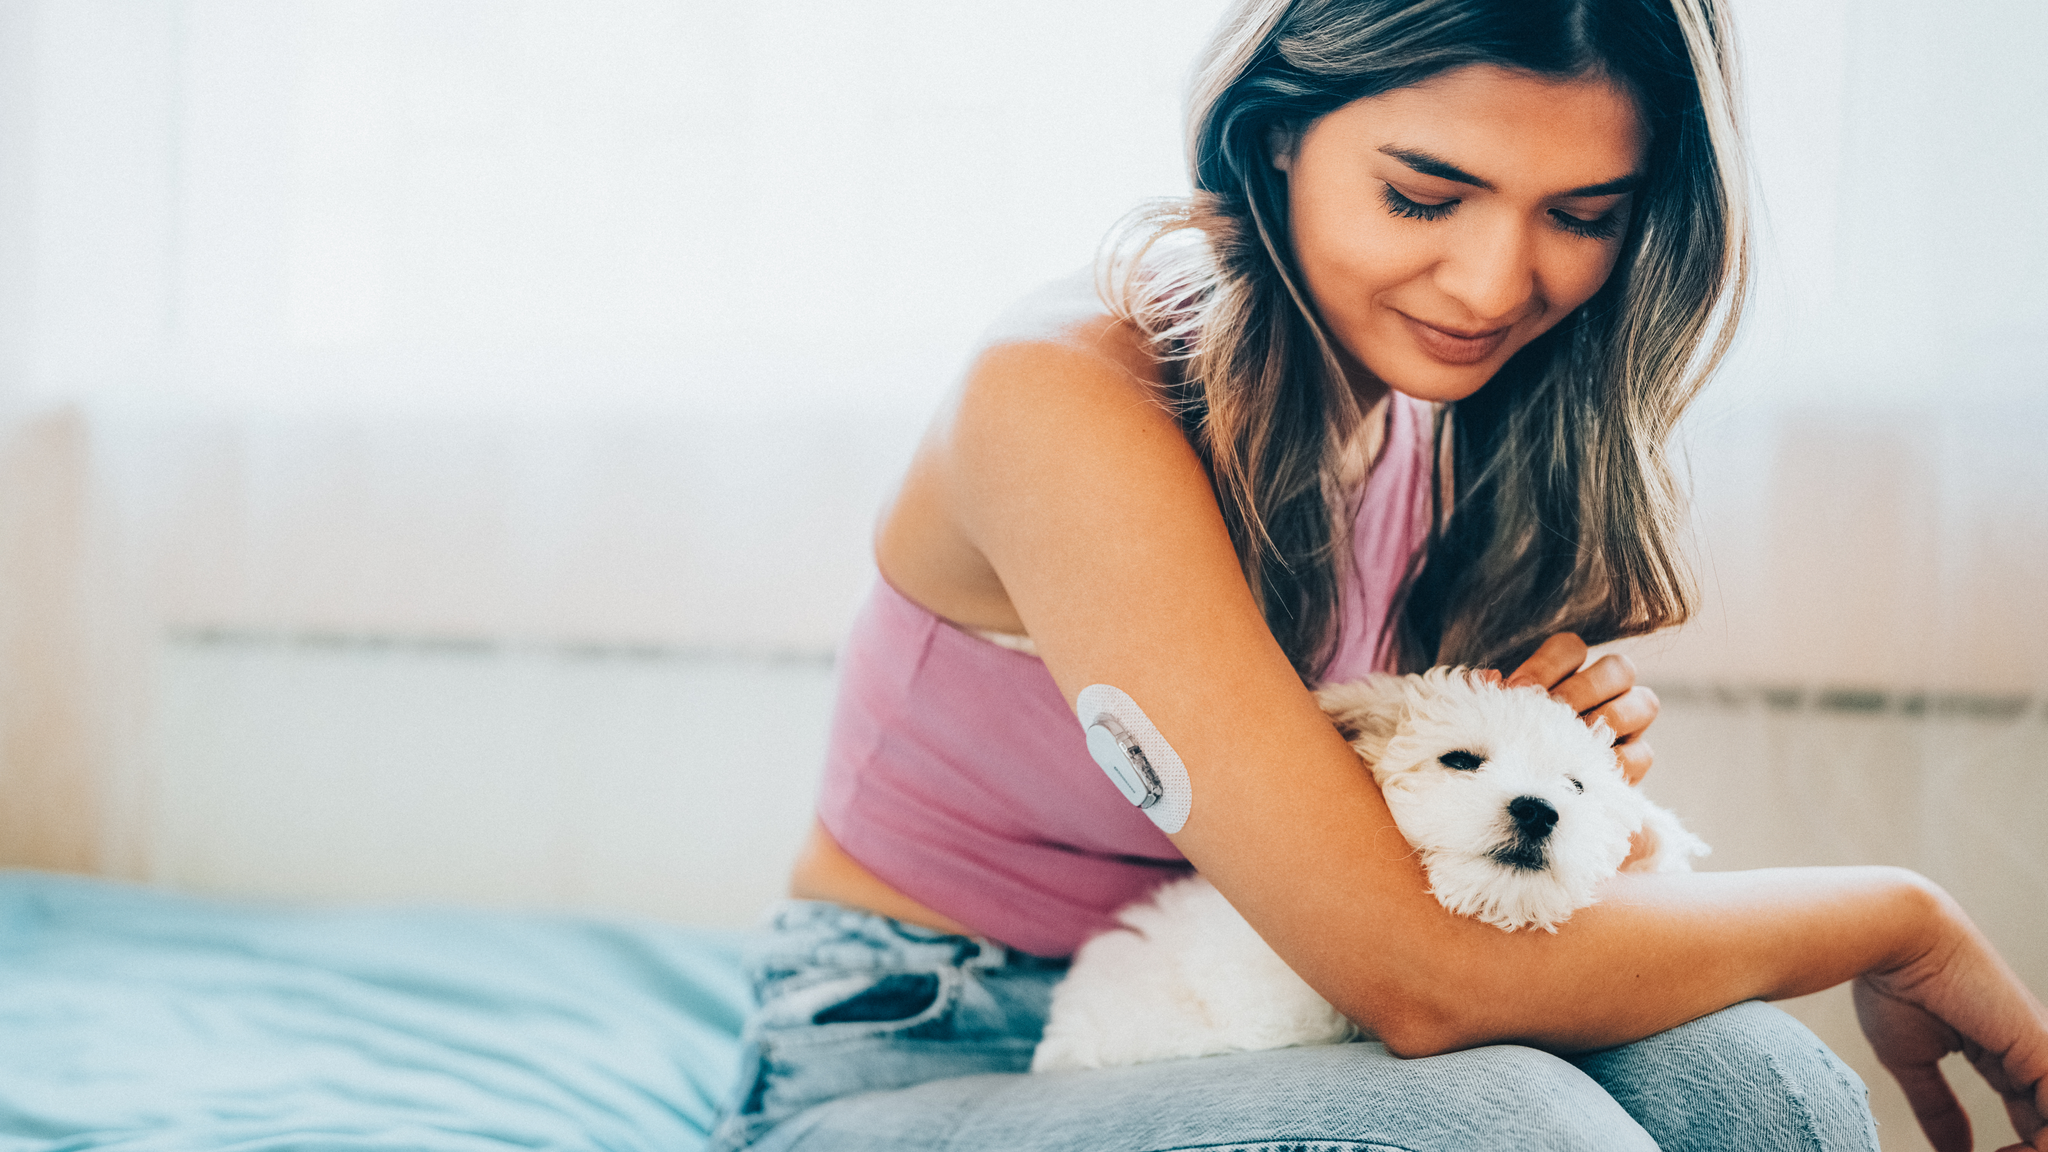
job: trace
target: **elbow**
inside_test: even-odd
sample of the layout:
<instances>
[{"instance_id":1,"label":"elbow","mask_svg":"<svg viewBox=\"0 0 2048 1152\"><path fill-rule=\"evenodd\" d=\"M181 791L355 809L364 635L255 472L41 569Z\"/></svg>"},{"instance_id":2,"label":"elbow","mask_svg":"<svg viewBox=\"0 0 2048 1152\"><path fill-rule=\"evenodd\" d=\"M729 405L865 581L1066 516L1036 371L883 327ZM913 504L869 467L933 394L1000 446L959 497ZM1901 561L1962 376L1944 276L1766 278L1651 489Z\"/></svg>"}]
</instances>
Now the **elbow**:
<instances>
[{"instance_id":1,"label":"elbow","mask_svg":"<svg viewBox=\"0 0 2048 1152\"><path fill-rule=\"evenodd\" d=\"M1396 1024L1374 1025L1374 1030L1389 1053L1403 1059L1414 1059L1445 1054L1474 1046L1461 1030L1431 1022L1413 1022L1404 1020Z\"/></svg>"},{"instance_id":2,"label":"elbow","mask_svg":"<svg viewBox=\"0 0 2048 1152\"><path fill-rule=\"evenodd\" d=\"M1493 957L1439 953L1425 960L1390 964L1373 974L1379 977L1343 989L1344 999L1331 998L1332 1004L1379 1039L1391 1054L1406 1059L1440 1055L1494 1043L1523 1042L1540 1033L1540 1025L1526 1010L1530 993L1528 965L1487 962Z\"/></svg>"},{"instance_id":3,"label":"elbow","mask_svg":"<svg viewBox=\"0 0 2048 1152\"><path fill-rule=\"evenodd\" d=\"M1403 990L1404 994L1386 998L1361 1011L1346 1013L1375 1036L1390 1053L1405 1060L1433 1056L1468 1048L1485 1042L1466 998L1431 989Z\"/></svg>"}]
</instances>

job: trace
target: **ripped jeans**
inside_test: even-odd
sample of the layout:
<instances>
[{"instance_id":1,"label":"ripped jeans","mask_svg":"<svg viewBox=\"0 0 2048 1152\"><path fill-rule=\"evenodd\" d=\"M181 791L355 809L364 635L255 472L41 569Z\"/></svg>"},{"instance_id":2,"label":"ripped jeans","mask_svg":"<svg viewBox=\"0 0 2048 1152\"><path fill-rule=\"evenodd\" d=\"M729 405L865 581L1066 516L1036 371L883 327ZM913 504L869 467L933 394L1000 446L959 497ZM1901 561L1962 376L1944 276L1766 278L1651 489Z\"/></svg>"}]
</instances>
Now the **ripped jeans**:
<instances>
[{"instance_id":1,"label":"ripped jeans","mask_svg":"<svg viewBox=\"0 0 2048 1152\"><path fill-rule=\"evenodd\" d=\"M1803 1025L1764 1003L1747 1002L1626 1046L1564 1058L1519 1045L1496 1045L1414 1060L1397 1059L1376 1043L1283 1049L1111 1069L1037 1074L1026 1072L1064 963L1017 954L991 942L935 932L829 903L791 901L772 912L768 937L752 966L759 1006L746 1028L740 1084L711 1137L713 1150L1044 1152L1069 1149L1312 1152L1457 1149L1876 1150L1877 1141L1862 1082Z\"/></svg>"}]
</instances>

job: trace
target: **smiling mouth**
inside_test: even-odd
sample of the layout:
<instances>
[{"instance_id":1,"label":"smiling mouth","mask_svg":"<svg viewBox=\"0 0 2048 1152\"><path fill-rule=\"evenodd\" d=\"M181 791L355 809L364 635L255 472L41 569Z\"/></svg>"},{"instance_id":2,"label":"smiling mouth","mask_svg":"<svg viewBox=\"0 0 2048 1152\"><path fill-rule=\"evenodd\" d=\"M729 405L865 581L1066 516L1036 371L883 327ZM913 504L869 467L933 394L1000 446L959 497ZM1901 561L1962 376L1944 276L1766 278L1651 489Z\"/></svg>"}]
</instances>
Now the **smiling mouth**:
<instances>
[{"instance_id":1,"label":"smiling mouth","mask_svg":"<svg viewBox=\"0 0 2048 1152\"><path fill-rule=\"evenodd\" d=\"M1417 342L1427 354L1443 363L1460 366L1475 364L1492 357L1508 336L1513 326L1507 325L1486 332L1463 334L1430 325L1404 313L1397 313L1406 321Z\"/></svg>"}]
</instances>

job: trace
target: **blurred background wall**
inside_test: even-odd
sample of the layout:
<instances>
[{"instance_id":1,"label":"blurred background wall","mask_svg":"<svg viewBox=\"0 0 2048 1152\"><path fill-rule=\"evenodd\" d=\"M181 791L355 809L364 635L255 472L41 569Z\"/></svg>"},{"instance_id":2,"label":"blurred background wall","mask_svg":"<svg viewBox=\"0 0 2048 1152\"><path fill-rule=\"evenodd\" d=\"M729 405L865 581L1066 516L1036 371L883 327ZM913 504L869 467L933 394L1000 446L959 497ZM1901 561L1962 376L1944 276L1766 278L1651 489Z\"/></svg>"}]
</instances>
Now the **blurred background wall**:
<instances>
[{"instance_id":1,"label":"blurred background wall","mask_svg":"<svg viewBox=\"0 0 2048 1152\"><path fill-rule=\"evenodd\" d=\"M870 576L868 531L921 426L984 324L1020 292L1085 265L1110 223L1144 197L1183 192L1178 108L1185 72L1222 5L1215 0L714 4L650 0L0 0L0 860L230 893L583 907L740 924L770 898L806 816L831 695L831 650ZM2030 111L2048 105L2048 8L2006 0L1937 7L1898 0L1739 3L1761 218L1757 305L1741 347L1685 427L1705 609L1694 626L1631 648L1667 701L1654 789L1719 847L1715 867L1891 861L1927 871L1962 897L2038 990L2048 984L2048 709L2048 397L2039 349L2048 318L2048 223L2034 202L2048 154ZM1848 1055L1860 1046L1838 996L1801 1008ZM1886 1097L1887 1146L1916 1147Z\"/></svg>"},{"instance_id":2,"label":"blurred background wall","mask_svg":"<svg viewBox=\"0 0 2048 1152\"><path fill-rule=\"evenodd\" d=\"M804 4L0 0L4 390L6 730L0 857L142 877L200 880L172 864L181 837L235 839L244 822L181 830L156 807L185 794L163 747L165 652L295 640L512 647L825 662L868 576L869 523L932 405L984 324L1022 290L1085 265L1109 224L1141 198L1182 187L1176 141L1180 82L1217 5Z\"/></svg>"}]
</instances>

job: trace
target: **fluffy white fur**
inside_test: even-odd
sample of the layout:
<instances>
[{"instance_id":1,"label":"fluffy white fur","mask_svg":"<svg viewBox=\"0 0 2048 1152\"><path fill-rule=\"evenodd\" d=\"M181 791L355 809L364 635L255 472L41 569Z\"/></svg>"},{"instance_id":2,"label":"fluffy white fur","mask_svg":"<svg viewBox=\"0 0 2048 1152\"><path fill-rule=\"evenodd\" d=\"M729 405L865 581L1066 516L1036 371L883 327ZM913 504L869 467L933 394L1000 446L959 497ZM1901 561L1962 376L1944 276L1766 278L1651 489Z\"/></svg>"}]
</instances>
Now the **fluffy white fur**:
<instances>
[{"instance_id":1,"label":"fluffy white fur","mask_svg":"<svg viewBox=\"0 0 2048 1152\"><path fill-rule=\"evenodd\" d=\"M1633 871L1683 871L1708 847L1627 783L1612 752L1612 734L1602 723L1590 727L1540 688L1504 688L1463 669L1440 668L1412 676L1379 675L1323 690L1317 698L1371 769L1400 829L1419 854L1433 893L1446 908L1507 930L1536 927L1552 932L1576 910L1595 902L1597 882L1618 872L1638 829L1648 842ZM1118 1066L1175 1058L1347 1041L1364 1035L1288 968L1212 886L1198 877L1175 882L1119 912L1119 927L1088 940L1054 993L1047 1028L1033 1058L1033 1071Z\"/></svg>"}]
</instances>

